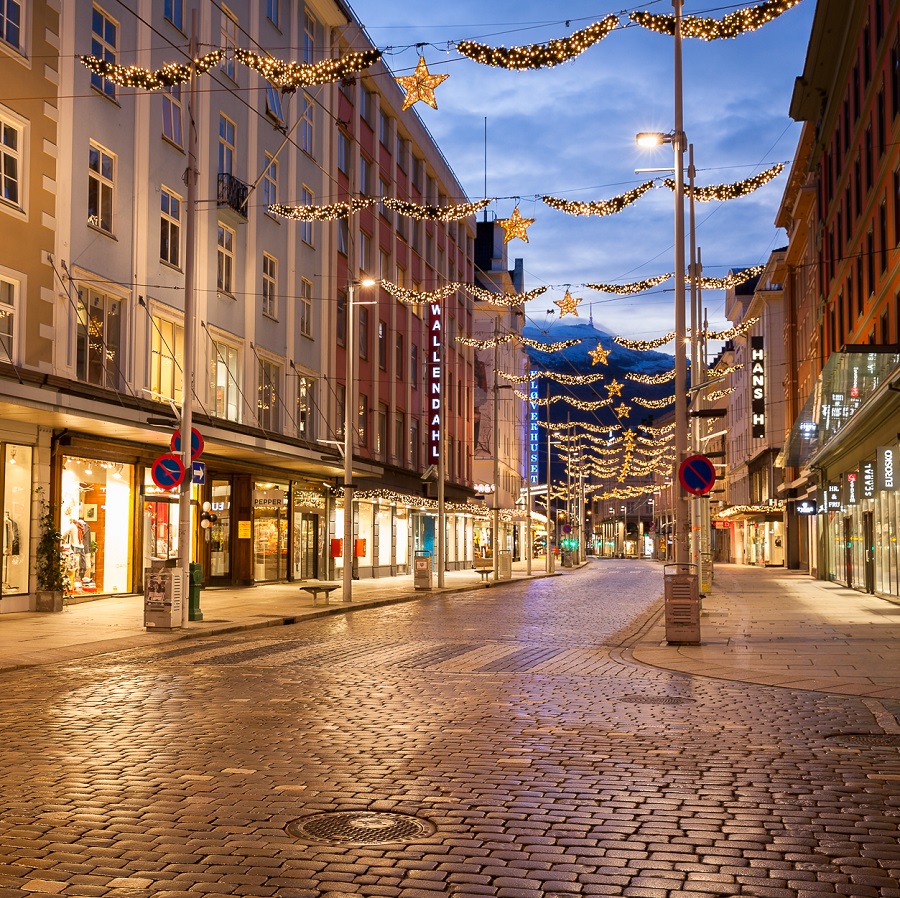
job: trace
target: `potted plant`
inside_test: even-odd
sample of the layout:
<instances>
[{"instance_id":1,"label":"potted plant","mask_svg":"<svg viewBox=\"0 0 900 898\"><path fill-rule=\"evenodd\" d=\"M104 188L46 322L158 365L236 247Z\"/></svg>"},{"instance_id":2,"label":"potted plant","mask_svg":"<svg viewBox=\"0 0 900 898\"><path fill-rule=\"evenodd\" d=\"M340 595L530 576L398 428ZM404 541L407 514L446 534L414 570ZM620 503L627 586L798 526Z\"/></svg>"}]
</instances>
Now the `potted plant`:
<instances>
[{"instance_id":1,"label":"potted plant","mask_svg":"<svg viewBox=\"0 0 900 898\"><path fill-rule=\"evenodd\" d=\"M61 611L70 593L70 582L61 548L62 535L56 524L54 507L47 502L44 496L42 486L36 489L40 502L40 533L36 551L36 574L37 580L36 611L53 612Z\"/></svg>"}]
</instances>

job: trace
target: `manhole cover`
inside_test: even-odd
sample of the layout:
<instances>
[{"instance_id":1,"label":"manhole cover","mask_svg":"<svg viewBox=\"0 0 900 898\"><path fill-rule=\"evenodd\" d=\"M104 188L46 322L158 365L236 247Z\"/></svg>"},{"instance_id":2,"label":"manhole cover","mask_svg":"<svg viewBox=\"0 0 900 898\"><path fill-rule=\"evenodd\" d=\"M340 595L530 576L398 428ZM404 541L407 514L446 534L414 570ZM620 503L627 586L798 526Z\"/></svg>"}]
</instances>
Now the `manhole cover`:
<instances>
[{"instance_id":1,"label":"manhole cover","mask_svg":"<svg viewBox=\"0 0 900 898\"><path fill-rule=\"evenodd\" d=\"M430 823L411 816L391 813L363 812L329 812L298 819L287 825L286 830L293 837L306 840L334 844L348 844L365 845L410 842L432 835L436 830Z\"/></svg>"},{"instance_id":2,"label":"manhole cover","mask_svg":"<svg viewBox=\"0 0 900 898\"><path fill-rule=\"evenodd\" d=\"M828 737L830 740L844 742L852 745L869 746L900 747L900 733L896 734L883 734L851 733L849 734L836 734Z\"/></svg>"},{"instance_id":3,"label":"manhole cover","mask_svg":"<svg viewBox=\"0 0 900 898\"><path fill-rule=\"evenodd\" d=\"M668 705L674 705L694 702L694 699L678 696L659 696L634 694L622 696L620 700L624 702L645 704Z\"/></svg>"}]
</instances>

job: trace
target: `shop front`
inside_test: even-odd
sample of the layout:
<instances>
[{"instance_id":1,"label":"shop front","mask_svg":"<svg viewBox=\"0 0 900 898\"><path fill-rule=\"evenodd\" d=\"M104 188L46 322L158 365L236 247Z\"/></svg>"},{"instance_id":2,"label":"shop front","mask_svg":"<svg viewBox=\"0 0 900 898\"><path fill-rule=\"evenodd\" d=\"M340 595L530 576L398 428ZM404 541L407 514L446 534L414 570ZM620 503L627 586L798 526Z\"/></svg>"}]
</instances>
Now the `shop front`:
<instances>
[{"instance_id":1,"label":"shop front","mask_svg":"<svg viewBox=\"0 0 900 898\"><path fill-rule=\"evenodd\" d=\"M2 563L2 586L0 590L0 612L24 611L29 609L29 590L32 500L34 491L33 476L33 446L9 442L0 443L0 454L3 460L2 482L0 516L3 522Z\"/></svg>"}]
</instances>

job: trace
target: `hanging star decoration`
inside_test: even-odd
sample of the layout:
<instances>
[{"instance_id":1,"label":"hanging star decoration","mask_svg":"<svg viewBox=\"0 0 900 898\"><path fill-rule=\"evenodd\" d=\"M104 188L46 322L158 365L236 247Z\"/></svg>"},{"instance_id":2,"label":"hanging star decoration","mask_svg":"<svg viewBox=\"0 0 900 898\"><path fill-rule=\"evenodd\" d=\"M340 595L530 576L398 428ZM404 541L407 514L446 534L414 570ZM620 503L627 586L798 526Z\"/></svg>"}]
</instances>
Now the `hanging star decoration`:
<instances>
[{"instance_id":1,"label":"hanging star decoration","mask_svg":"<svg viewBox=\"0 0 900 898\"><path fill-rule=\"evenodd\" d=\"M574 298L567 288L563 300L555 300L554 303L560 307L560 318L570 314L578 318L577 306L582 302L582 298Z\"/></svg>"},{"instance_id":2,"label":"hanging star decoration","mask_svg":"<svg viewBox=\"0 0 900 898\"><path fill-rule=\"evenodd\" d=\"M620 396L623 388L623 384L619 383L615 379L605 386L608 391L609 397L615 396Z\"/></svg>"},{"instance_id":3,"label":"hanging star decoration","mask_svg":"<svg viewBox=\"0 0 900 898\"><path fill-rule=\"evenodd\" d=\"M603 349L599 342L597 346L594 350L589 350L589 354L592 359L592 365L600 364L609 365L607 360L612 350Z\"/></svg>"},{"instance_id":4,"label":"hanging star decoration","mask_svg":"<svg viewBox=\"0 0 900 898\"><path fill-rule=\"evenodd\" d=\"M536 221L532 218L525 218L521 216L518 205L517 205L509 219L498 220L505 232L504 243L505 244L517 237L528 243L527 228Z\"/></svg>"},{"instance_id":5,"label":"hanging star decoration","mask_svg":"<svg viewBox=\"0 0 900 898\"><path fill-rule=\"evenodd\" d=\"M616 414L618 418L628 417L630 412L630 406L628 406L623 402L617 407L613 409Z\"/></svg>"},{"instance_id":6,"label":"hanging star decoration","mask_svg":"<svg viewBox=\"0 0 900 898\"><path fill-rule=\"evenodd\" d=\"M413 76L400 76L395 79L406 92L406 96L401 110L405 111L418 101L422 101L433 108L438 109L434 94L435 88L448 78L449 74L433 74L429 72L424 56L420 56Z\"/></svg>"}]
</instances>

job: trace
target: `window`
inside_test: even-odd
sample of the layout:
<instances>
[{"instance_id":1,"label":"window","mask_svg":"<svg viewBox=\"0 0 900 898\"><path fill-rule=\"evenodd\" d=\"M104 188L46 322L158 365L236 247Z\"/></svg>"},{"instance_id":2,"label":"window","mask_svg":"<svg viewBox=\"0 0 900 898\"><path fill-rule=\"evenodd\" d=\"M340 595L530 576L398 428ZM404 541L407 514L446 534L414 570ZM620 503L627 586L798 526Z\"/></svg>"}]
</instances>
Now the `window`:
<instances>
[{"instance_id":1,"label":"window","mask_svg":"<svg viewBox=\"0 0 900 898\"><path fill-rule=\"evenodd\" d=\"M358 191L360 195L371 195L373 186L372 181L372 165L370 161L360 154L359 176Z\"/></svg>"},{"instance_id":2,"label":"window","mask_svg":"<svg viewBox=\"0 0 900 898\"><path fill-rule=\"evenodd\" d=\"M0 38L18 51L21 47L21 3L17 0L0 0Z\"/></svg>"},{"instance_id":3,"label":"window","mask_svg":"<svg viewBox=\"0 0 900 898\"><path fill-rule=\"evenodd\" d=\"M300 234L302 241L310 246L314 246L313 235L313 221L300 221ZM301 196L302 204L309 206L314 205L314 196L311 190L303 184L301 191Z\"/></svg>"},{"instance_id":4,"label":"window","mask_svg":"<svg viewBox=\"0 0 900 898\"><path fill-rule=\"evenodd\" d=\"M896 40L891 47L890 58L891 105L892 117L896 118L900 113L900 46Z\"/></svg>"},{"instance_id":5,"label":"window","mask_svg":"<svg viewBox=\"0 0 900 898\"><path fill-rule=\"evenodd\" d=\"M407 286L407 271L401 266L397 264L395 274L395 283L400 287L405 289Z\"/></svg>"},{"instance_id":6,"label":"window","mask_svg":"<svg viewBox=\"0 0 900 898\"><path fill-rule=\"evenodd\" d=\"M222 72L235 81L235 72L234 51L237 47L237 40L238 24L236 18L224 5L222 9L221 32L221 39L220 46L225 52L220 67Z\"/></svg>"},{"instance_id":7,"label":"window","mask_svg":"<svg viewBox=\"0 0 900 898\"><path fill-rule=\"evenodd\" d=\"M164 18L180 30L183 30L183 0L164 0Z\"/></svg>"},{"instance_id":8,"label":"window","mask_svg":"<svg viewBox=\"0 0 900 898\"><path fill-rule=\"evenodd\" d=\"M880 271L882 274L886 272L888 263L887 230L887 214L886 201L882 200L879 209L879 219L878 217L879 234Z\"/></svg>"},{"instance_id":9,"label":"window","mask_svg":"<svg viewBox=\"0 0 900 898\"><path fill-rule=\"evenodd\" d=\"M108 151L92 142L89 149L88 223L93 226L111 234L113 230L115 159Z\"/></svg>"},{"instance_id":10,"label":"window","mask_svg":"<svg viewBox=\"0 0 900 898\"><path fill-rule=\"evenodd\" d=\"M266 0L266 17L276 28L280 28L280 0Z\"/></svg>"},{"instance_id":11,"label":"window","mask_svg":"<svg viewBox=\"0 0 900 898\"><path fill-rule=\"evenodd\" d=\"M371 251L371 237L365 232L361 230L359 233L359 266L361 273L367 273L370 271Z\"/></svg>"},{"instance_id":12,"label":"window","mask_svg":"<svg viewBox=\"0 0 900 898\"><path fill-rule=\"evenodd\" d=\"M410 349L410 378L411 386L414 390L418 389L420 376L419 367L419 359L418 348L416 344L411 344Z\"/></svg>"},{"instance_id":13,"label":"window","mask_svg":"<svg viewBox=\"0 0 900 898\"><path fill-rule=\"evenodd\" d=\"M236 135L236 128L235 123L225 116L220 114L219 119L218 169L218 174L226 174L230 175L233 173Z\"/></svg>"},{"instance_id":14,"label":"window","mask_svg":"<svg viewBox=\"0 0 900 898\"><path fill-rule=\"evenodd\" d=\"M23 139L24 131L20 126L7 119L0 118L0 199L21 209L21 187L23 151Z\"/></svg>"},{"instance_id":15,"label":"window","mask_svg":"<svg viewBox=\"0 0 900 898\"><path fill-rule=\"evenodd\" d=\"M379 110L379 135L380 143L386 148L390 149L390 143L391 121L389 116L383 110Z\"/></svg>"},{"instance_id":16,"label":"window","mask_svg":"<svg viewBox=\"0 0 900 898\"><path fill-rule=\"evenodd\" d=\"M184 358L184 332L182 326L170 320L152 315L150 389L154 394L152 398L162 401L169 399L177 403L181 403L182 393L182 379L178 360Z\"/></svg>"},{"instance_id":17,"label":"window","mask_svg":"<svg viewBox=\"0 0 900 898\"><path fill-rule=\"evenodd\" d=\"M173 85L162 92L162 130L164 138L179 147L183 147L182 118L182 85Z\"/></svg>"},{"instance_id":18,"label":"window","mask_svg":"<svg viewBox=\"0 0 900 898\"><path fill-rule=\"evenodd\" d=\"M343 439L345 434L346 391L345 384L338 384L336 391L336 433L339 439Z\"/></svg>"},{"instance_id":19,"label":"window","mask_svg":"<svg viewBox=\"0 0 900 898\"><path fill-rule=\"evenodd\" d=\"M867 288L869 297L875 293L875 240L873 230L870 228L866 235L867 277Z\"/></svg>"},{"instance_id":20,"label":"window","mask_svg":"<svg viewBox=\"0 0 900 898\"><path fill-rule=\"evenodd\" d=\"M217 232L217 288L220 293L232 294L233 290L234 266L234 252L235 232L219 222Z\"/></svg>"},{"instance_id":21,"label":"window","mask_svg":"<svg viewBox=\"0 0 900 898\"><path fill-rule=\"evenodd\" d=\"M360 87L359 110L361 119L367 123L372 128L372 118L374 106L374 99L372 93L364 87Z\"/></svg>"},{"instance_id":22,"label":"window","mask_svg":"<svg viewBox=\"0 0 900 898\"><path fill-rule=\"evenodd\" d=\"M16 311L19 289L19 282L0 276L0 361L12 363L16 363L15 340Z\"/></svg>"},{"instance_id":23,"label":"window","mask_svg":"<svg viewBox=\"0 0 900 898\"><path fill-rule=\"evenodd\" d=\"M314 130L313 103L309 96L305 92L302 94L299 131L299 135L300 149L309 155L314 157Z\"/></svg>"},{"instance_id":24,"label":"window","mask_svg":"<svg viewBox=\"0 0 900 898\"><path fill-rule=\"evenodd\" d=\"M270 84L266 85L266 114L276 121L277 123L282 124L284 120L284 116L282 107L281 96L277 88Z\"/></svg>"},{"instance_id":25,"label":"window","mask_svg":"<svg viewBox=\"0 0 900 898\"><path fill-rule=\"evenodd\" d=\"M257 417L259 426L265 431L278 431L280 424L280 415L279 411L281 367L274 362L267 359L260 358L258 367L257 408Z\"/></svg>"},{"instance_id":26,"label":"window","mask_svg":"<svg viewBox=\"0 0 900 898\"><path fill-rule=\"evenodd\" d=\"M394 429L393 452L395 463L402 466L405 459L405 445L406 441L405 422L405 415L401 412L395 413Z\"/></svg>"},{"instance_id":27,"label":"window","mask_svg":"<svg viewBox=\"0 0 900 898\"><path fill-rule=\"evenodd\" d=\"M419 422L417 418L411 418L410 422L409 439L409 457L410 469L414 471L418 471L420 466L419 435Z\"/></svg>"},{"instance_id":28,"label":"window","mask_svg":"<svg viewBox=\"0 0 900 898\"><path fill-rule=\"evenodd\" d=\"M398 333L395 337L395 376L398 380L402 380L403 376L405 355L404 340L403 335Z\"/></svg>"},{"instance_id":29,"label":"window","mask_svg":"<svg viewBox=\"0 0 900 898\"><path fill-rule=\"evenodd\" d=\"M379 196L382 200L385 198L390 196L390 188L388 183L384 178L379 178ZM382 202L380 205L380 211L381 215L390 220L391 212L387 206Z\"/></svg>"},{"instance_id":30,"label":"window","mask_svg":"<svg viewBox=\"0 0 900 898\"><path fill-rule=\"evenodd\" d=\"M317 21L307 12L305 15L302 54L302 60L304 64L311 64L315 62Z\"/></svg>"},{"instance_id":31,"label":"window","mask_svg":"<svg viewBox=\"0 0 900 898\"><path fill-rule=\"evenodd\" d=\"M364 447L368 447L368 431L367 427L368 413L368 397L364 394L360 394L358 399L357 414L357 426L359 446Z\"/></svg>"},{"instance_id":32,"label":"window","mask_svg":"<svg viewBox=\"0 0 900 898\"><path fill-rule=\"evenodd\" d=\"M278 162L270 155L266 152L266 168L263 175L262 187L263 203L266 208L277 203Z\"/></svg>"},{"instance_id":33,"label":"window","mask_svg":"<svg viewBox=\"0 0 900 898\"><path fill-rule=\"evenodd\" d=\"M305 375L297 375L297 399L296 416L298 437L305 440L315 441L314 415L315 397L315 380Z\"/></svg>"},{"instance_id":34,"label":"window","mask_svg":"<svg viewBox=\"0 0 900 898\"><path fill-rule=\"evenodd\" d=\"M376 444L375 451L381 458L386 459L388 452L388 418L389 414L388 407L385 403L379 403L378 418L378 427L376 437Z\"/></svg>"},{"instance_id":35,"label":"window","mask_svg":"<svg viewBox=\"0 0 900 898\"><path fill-rule=\"evenodd\" d=\"M160 256L161 260L176 267L180 267L181 206L181 198L164 187L161 187L161 220L160 243Z\"/></svg>"},{"instance_id":36,"label":"window","mask_svg":"<svg viewBox=\"0 0 900 898\"><path fill-rule=\"evenodd\" d=\"M378 363L381 370L386 370L387 366L387 326L386 322L379 320L378 325L377 339L378 345Z\"/></svg>"},{"instance_id":37,"label":"window","mask_svg":"<svg viewBox=\"0 0 900 898\"><path fill-rule=\"evenodd\" d=\"M123 305L121 300L92 289L87 288L78 292L76 338L76 376L80 381L115 390L120 386L123 361L121 356L123 325L122 319Z\"/></svg>"},{"instance_id":38,"label":"window","mask_svg":"<svg viewBox=\"0 0 900 898\"><path fill-rule=\"evenodd\" d=\"M299 326L301 334L308 337L312 336L312 327L311 323L312 315L312 294L313 284L308 280L302 277L301 282L300 309Z\"/></svg>"},{"instance_id":39,"label":"window","mask_svg":"<svg viewBox=\"0 0 900 898\"><path fill-rule=\"evenodd\" d=\"M349 175L349 159L350 151L349 138L343 131L339 129L337 139L337 161L339 170L343 173Z\"/></svg>"},{"instance_id":40,"label":"window","mask_svg":"<svg viewBox=\"0 0 900 898\"><path fill-rule=\"evenodd\" d=\"M277 259L265 252L262 261L262 312L266 317L277 318Z\"/></svg>"},{"instance_id":41,"label":"window","mask_svg":"<svg viewBox=\"0 0 900 898\"><path fill-rule=\"evenodd\" d=\"M339 346L346 346L347 312L347 298L345 292L339 291L337 295L336 322L336 341Z\"/></svg>"},{"instance_id":42,"label":"window","mask_svg":"<svg viewBox=\"0 0 900 898\"><path fill-rule=\"evenodd\" d=\"M358 322L359 336L359 341L358 345L360 358L364 359L368 359L369 353L369 312L367 308L363 306L359 308L359 318Z\"/></svg>"},{"instance_id":43,"label":"window","mask_svg":"<svg viewBox=\"0 0 900 898\"><path fill-rule=\"evenodd\" d=\"M379 280L385 280L389 279L391 266L389 253L382 249L379 252L379 265L378 276Z\"/></svg>"},{"instance_id":44,"label":"window","mask_svg":"<svg viewBox=\"0 0 900 898\"><path fill-rule=\"evenodd\" d=\"M226 343L213 340L212 345L210 375L210 390L212 405L213 416L236 422L239 421L240 370L238 350Z\"/></svg>"},{"instance_id":45,"label":"window","mask_svg":"<svg viewBox=\"0 0 900 898\"><path fill-rule=\"evenodd\" d=\"M95 6L92 12L92 31L91 54L107 62L117 64L117 49L118 25L102 10ZM107 96L114 99L116 95L116 88L115 83L93 72L90 78L91 86Z\"/></svg>"},{"instance_id":46,"label":"window","mask_svg":"<svg viewBox=\"0 0 900 898\"><path fill-rule=\"evenodd\" d=\"M343 255L347 256L349 252L349 228L347 218L339 218L337 221L337 244L338 252Z\"/></svg>"}]
</instances>

